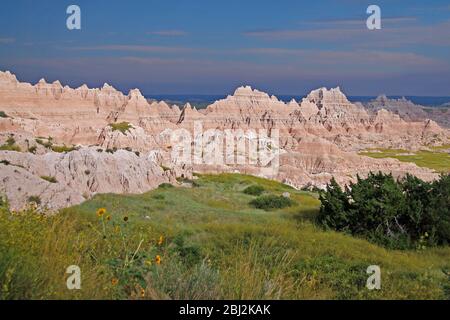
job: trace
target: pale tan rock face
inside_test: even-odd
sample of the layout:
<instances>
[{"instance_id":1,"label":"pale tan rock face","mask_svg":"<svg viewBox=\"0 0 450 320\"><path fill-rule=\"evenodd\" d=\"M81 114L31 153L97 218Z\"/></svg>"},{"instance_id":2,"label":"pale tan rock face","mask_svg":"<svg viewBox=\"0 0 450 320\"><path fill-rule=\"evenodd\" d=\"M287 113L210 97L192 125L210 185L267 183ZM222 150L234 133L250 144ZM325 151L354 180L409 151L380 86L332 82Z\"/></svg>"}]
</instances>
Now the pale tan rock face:
<instances>
[{"instance_id":1,"label":"pale tan rock face","mask_svg":"<svg viewBox=\"0 0 450 320\"><path fill-rule=\"evenodd\" d=\"M0 164L0 190L8 197L12 210L21 210L31 196L39 197L43 207L53 210L80 203L98 193L142 193L157 187L161 183L174 181L174 177L168 172L164 172L158 163L146 155L137 156L136 153L120 150L112 154L105 151L101 152L96 148L80 148L82 149L65 154L51 152L41 155L4 151L0 151L0 158L9 164ZM56 179L54 183L49 182L42 177L52 177Z\"/></svg>"},{"instance_id":2,"label":"pale tan rock face","mask_svg":"<svg viewBox=\"0 0 450 320\"><path fill-rule=\"evenodd\" d=\"M257 175L264 175L256 165L208 164L183 164L172 156L173 147L171 137L173 131L183 129L194 137L194 127L199 122L204 130L243 130L246 135L242 138L246 143L252 140L250 132L265 129L269 134L278 129L280 137L280 165L277 174L271 177L298 187L309 185L324 187L333 175L341 185L353 181L358 173L363 176L372 171L392 172L396 176L411 173L429 181L437 176L430 170L391 159L373 159L356 155L362 149L377 147L417 150L425 145L448 143L450 133L432 121L407 121L383 109L368 113L361 104L351 103L339 88L330 89L322 88L313 91L300 102L293 100L287 103L248 86L237 88L234 94L213 103L201 111L188 104L181 108L161 102L148 102L137 88L125 95L107 83L101 89L91 89L84 85L74 90L56 81L50 84L43 80L34 85L19 82L14 74L0 71L0 111L4 111L8 117L0 119L0 145L4 144L12 133L23 152L0 151L0 161L5 160L10 165L0 164L0 193L6 193L14 209L18 209L26 204L28 196L41 196L43 205L55 209L79 203L96 193L110 192L123 193L138 193L148 191L163 182L174 181L175 176L192 177L192 171L205 172L239 172ZM53 142L58 145L77 146L78 150L67 153L55 153L35 141L37 137L51 137ZM109 124L128 122L131 128L123 133L119 130L114 131ZM57 183L48 183L40 176L55 176ZM230 156L230 151L224 150L224 156ZM27 152L31 147L36 154ZM111 154L107 150L119 150Z\"/></svg>"}]
</instances>

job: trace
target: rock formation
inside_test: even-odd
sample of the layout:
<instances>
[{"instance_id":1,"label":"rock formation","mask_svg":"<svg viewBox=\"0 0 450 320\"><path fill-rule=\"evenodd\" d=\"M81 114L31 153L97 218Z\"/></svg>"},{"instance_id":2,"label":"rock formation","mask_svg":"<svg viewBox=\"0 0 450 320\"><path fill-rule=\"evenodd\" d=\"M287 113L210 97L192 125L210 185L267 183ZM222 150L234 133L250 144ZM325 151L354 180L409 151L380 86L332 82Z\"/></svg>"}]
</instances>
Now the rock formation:
<instances>
[{"instance_id":1,"label":"rock formation","mask_svg":"<svg viewBox=\"0 0 450 320\"><path fill-rule=\"evenodd\" d=\"M175 177L191 177L192 171L205 172L238 172L267 176L256 162L236 163L203 161L186 164L178 158L172 137L174 132L181 132L182 137L193 137L188 142L193 155L202 156L206 149L214 146L213 139L219 139L227 132L243 131L243 135L237 138L236 143L253 144L261 131L267 135L267 141L258 147L265 151L279 151L279 166L272 177L299 188L306 185L323 186L334 176L341 185L353 181L357 174L364 175L371 171L391 172L398 177L409 172L429 181L438 175L431 170L392 159L375 159L359 156L358 151L376 147L397 148L416 150L424 146L448 143L449 133L435 122L424 118L406 117L382 108L390 103L382 96L367 110L360 104L351 103L339 88L330 89L322 88L313 91L300 102L293 100L288 103L248 86L238 88L233 94L212 104L200 111L188 104L181 109L163 102L148 102L137 88L125 95L106 83L101 89L90 89L86 85L73 89L56 81L50 84L43 80L34 85L19 82L11 72L0 72L0 109L5 117L0 117L0 145L6 146L0 153L0 192L7 196L13 209L21 209L31 197L38 196L42 206L52 210L79 203L98 193L110 192L121 193L139 193L147 191L164 182L175 182ZM219 151L226 159L244 157L251 158L248 150L240 151L223 147ZM275 146L267 142L274 136L276 131L279 135L279 143ZM201 140L202 148L197 155L196 141ZM203 133L196 132L199 123ZM55 178L52 183L46 177Z\"/></svg>"}]
</instances>

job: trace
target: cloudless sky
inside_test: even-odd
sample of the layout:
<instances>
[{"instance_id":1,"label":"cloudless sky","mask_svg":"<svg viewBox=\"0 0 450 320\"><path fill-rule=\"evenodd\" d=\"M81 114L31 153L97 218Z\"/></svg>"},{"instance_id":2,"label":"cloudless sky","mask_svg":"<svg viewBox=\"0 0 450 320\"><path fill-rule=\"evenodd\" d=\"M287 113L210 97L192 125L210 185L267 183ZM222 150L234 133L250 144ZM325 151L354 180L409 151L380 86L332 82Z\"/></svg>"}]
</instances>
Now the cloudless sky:
<instances>
[{"instance_id":1,"label":"cloudless sky","mask_svg":"<svg viewBox=\"0 0 450 320\"><path fill-rule=\"evenodd\" d=\"M23 81L37 82L41 77L51 81L59 79L62 83L77 87L84 83L97 87L107 82L124 91L138 86L144 94L228 94L238 86L247 84L270 93L300 95L320 86L341 86L348 95L413 95L450 96L450 2L446 0L399 0L373 1L357 0L325 1L204 0L174 1L131 0L127 1L87 0L70 1L60 0L1 0L0 5L0 70L11 70ZM369 31L366 26L367 8L371 3L380 6L382 15L382 29ZM74 3L81 8L81 30L67 30L66 25L66 8Z\"/></svg>"}]
</instances>

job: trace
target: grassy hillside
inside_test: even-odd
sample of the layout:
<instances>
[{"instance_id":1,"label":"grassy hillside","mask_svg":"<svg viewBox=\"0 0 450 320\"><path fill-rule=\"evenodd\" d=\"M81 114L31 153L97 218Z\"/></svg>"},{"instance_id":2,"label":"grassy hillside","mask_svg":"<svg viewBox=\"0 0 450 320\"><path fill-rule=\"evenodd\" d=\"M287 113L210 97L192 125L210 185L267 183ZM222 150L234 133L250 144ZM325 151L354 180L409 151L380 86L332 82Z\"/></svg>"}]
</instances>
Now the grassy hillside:
<instances>
[{"instance_id":1,"label":"grassy hillside","mask_svg":"<svg viewBox=\"0 0 450 320\"><path fill-rule=\"evenodd\" d=\"M372 244L364 240L318 228L314 222L319 206L317 195L299 191L275 182L248 176L227 174L214 176L202 176L189 188L172 188L166 185L143 195L100 195L82 205L64 210L58 216L45 218L28 211L12 216L3 208L0 217L0 294L3 299L43 298L166 299L351 299L409 299L450 298L450 278L443 272L450 269L450 248L428 248L418 251L390 251ZM265 190L265 194L278 195L289 192L295 205L283 209L267 211L252 208L248 203L256 197L242 192L250 185L261 185ZM366 270L369 265L380 265L382 272L382 290L370 292L365 286L367 278ZM82 291L69 291L66 287L66 268L70 265L80 265L82 278ZM105 208L106 212L97 212L99 208Z\"/></svg>"},{"instance_id":2,"label":"grassy hillside","mask_svg":"<svg viewBox=\"0 0 450 320\"><path fill-rule=\"evenodd\" d=\"M365 151L360 153L360 155L368 156L374 158L394 158L399 160L403 162L410 162L414 163L418 166L432 169L438 172L446 173L450 172L450 155L446 150L450 149L450 146L446 145L447 146L437 147L431 148L431 151L422 150L415 152L411 152L406 150L396 149L373 149Z\"/></svg>"}]
</instances>

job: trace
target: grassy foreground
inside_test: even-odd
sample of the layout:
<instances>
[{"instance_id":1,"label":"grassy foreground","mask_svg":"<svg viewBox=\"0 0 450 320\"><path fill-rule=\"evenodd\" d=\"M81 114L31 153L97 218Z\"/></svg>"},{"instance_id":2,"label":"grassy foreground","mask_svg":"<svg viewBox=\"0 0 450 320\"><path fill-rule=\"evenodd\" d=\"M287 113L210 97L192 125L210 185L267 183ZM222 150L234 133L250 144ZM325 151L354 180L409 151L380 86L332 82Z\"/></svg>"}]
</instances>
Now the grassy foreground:
<instances>
[{"instance_id":1,"label":"grassy foreground","mask_svg":"<svg viewBox=\"0 0 450 320\"><path fill-rule=\"evenodd\" d=\"M313 223L319 207L318 195L294 190L287 186L271 181L247 176L226 174L214 176L201 176L191 188L172 188L165 186L143 195L100 195L82 205L64 210L58 215L46 218L30 212L12 215L4 208L0 210L0 299L390 299L450 299L450 278L446 273L450 268L450 248L428 248L418 251L391 251L354 237L320 229ZM265 194L279 195L288 191L296 205L283 209L267 211L252 208L248 203L256 197L243 193L250 185L259 185L265 188ZM373 291L366 290L367 268L371 265L380 265L382 274L382 289ZM66 286L66 267L77 264L81 270L81 290L68 290Z\"/></svg>"}]
</instances>

